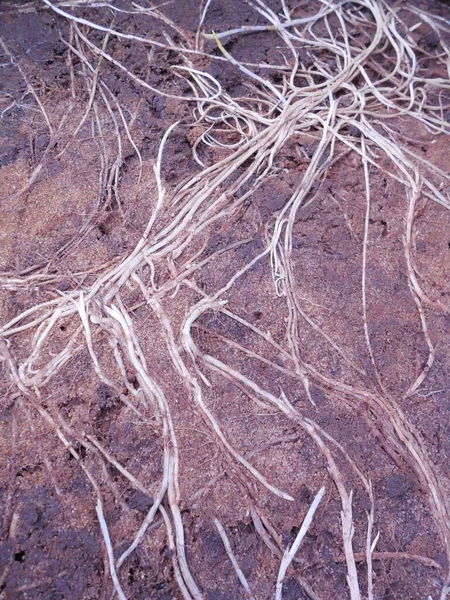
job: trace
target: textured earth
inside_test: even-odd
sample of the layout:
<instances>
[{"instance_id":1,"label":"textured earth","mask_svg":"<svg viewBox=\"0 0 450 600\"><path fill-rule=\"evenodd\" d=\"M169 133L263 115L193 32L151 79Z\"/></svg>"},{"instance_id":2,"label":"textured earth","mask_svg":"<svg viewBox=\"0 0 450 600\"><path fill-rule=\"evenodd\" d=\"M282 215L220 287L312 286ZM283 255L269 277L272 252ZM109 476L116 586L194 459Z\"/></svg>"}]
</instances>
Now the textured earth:
<instances>
[{"instance_id":1,"label":"textured earth","mask_svg":"<svg viewBox=\"0 0 450 600\"><path fill-rule=\"evenodd\" d=\"M132 138L142 157L142 176L134 145L124 136L119 181L112 194L104 180L113 175L117 140L113 123L105 119L103 139L93 134L88 121L73 137L90 97L82 87L81 68L72 82L65 39L70 35L67 21L50 11L25 2L0 3L0 188L0 272L23 278L45 271L47 284L0 289L0 326L30 307L91 283L99 272L132 252L144 229L156 195L153 167L163 135L173 122L181 121L167 140L161 174L169 193L199 169L191 153L196 137L191 104L140 88L125 74L106 68L103 77L132 121ZM104 490L104 511L117 558L128 545L153 502L162 475L161 438L155 421L138 419L112 387L99 380L85 347L41 389L43 406L70 438L79 460L59 440L53 427L12 385L5 364L1 362L0 439L0 599L109 600L113 593L107 558L95 510L95 496L81 464L89 466ZM131 285L125 299L150 368L169 399L180 452L180 502L189 567L207 600L238 600L246 597L213 521L219 518L256 599L273 598L280 558L264 544L253 523L252 506L273 527L283 548L291 544L318 489L325 484L326 495L282 587L284 600L308 598L302 582L308 582L322 600L348 598L340 519L341 501L328 475L326 462L306 433L282 415L257 405L230 381L211 371L204 398L232 445L275 485L295 498L290 503L243 479L204 420L195 410L167 354L160 323ZM341 445L372 483L375 502L375 532L380 532L373 565L375 597L380 600L439 598L448 563L423 487L402 457L393 456L383 444L383 434L361 404L317 385L311 385L312 406L301 382L272 367L284 361L275 348L225 314L205 314L193 329L198 347L254 379L277 396L283 391L304 416L312 419ZM436 348L435 362L422 385L407 399L403 395L427 362L427 346L416 305L410 292L402 242L407 206L401 184L376 171L371 173L372 190L367 273L367 310L373 353L383 384L421 434L429 457L450 497L450 314L427 308L428 331ZM295 225L293 259L304 311L366 375L357 375L316 329L305 326L299 333L307 362L337 380L373 389L374 374L365 342L361 309L361 250L366 206L362 163L351 156L335 163L313 191L314 201L300 213ZM305 136L286 146L279 157L279 176L268 178L239 211L211 225L203 241L205 256L213 256L176 295L166 297L164 309L177 332L187 309L204 292L211 295L262 251L266 223L285 203L302 178L316 143ZM119 572L127 599L181 599L161 517L156 518L143 541ZM413 258L429 289L445 305L450 301L450 212L427 200L415 221ZM275 293L267 256L238 280L226 296L231 310L283 344L288 313ZM170 66L178 59L170 49L154 48L151 53L123 41L112 40L107 50L155 89L186 94L184 81L173 76ZM392 125L404 134L409 147L448 174L450 167L447 135L435 135L405 118ZM348 489L354 489L355 550L362 585L366 576L364 557L369 503L356 476L341 454L337 456ZM246 2L213 0L204 23L207 30L225 30L264 22ZM237 59L253 63L276 61L277 51L269 31L234 38L225 46ZM196 35L200 6L193 0L165 4L160 10L189 35ZM233 97L245 94L244 75L229 63L213 62L203 65ZM163 41L164 23L122 15L114 25ZM110 462L98 461L93 438L142 482L146 492L135 489ZM93 340L105 374L116 377L107 338ZM425 25L415 31L416 41L431 51L435 42ZM450 20L450 4L435 1L419 4ZM25 354L28 337L23 332L13 342L17 358ZM61 344L74 331L70 320L57 329ZM266 357L266 364L238 351L242 345ZM212 162L222 157L215 147L206 158ZM46 109L53 137L34 94ZM97 9L84 10L93 19Z\"/></svg>"}]
</instances>

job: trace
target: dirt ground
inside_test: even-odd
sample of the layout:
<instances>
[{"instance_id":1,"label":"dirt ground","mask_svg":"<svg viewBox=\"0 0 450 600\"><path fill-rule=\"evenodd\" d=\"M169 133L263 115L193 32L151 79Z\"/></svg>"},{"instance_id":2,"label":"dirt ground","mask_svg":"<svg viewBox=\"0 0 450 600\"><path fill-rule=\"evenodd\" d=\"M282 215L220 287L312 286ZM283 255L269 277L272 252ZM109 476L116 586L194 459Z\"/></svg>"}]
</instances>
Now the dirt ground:
<instances>
[{"instance_id":1,"label":"dirt ground","mask_svg":"<svg viewBox=\"0 0 450 600\"><path fill-rule=\"evenodd\" d=\"M385 600L439 598L449 569L447 550L425 484L398 445L385 441L393 434L369 400L381 388L396 402L433 468L445 506L450 506L450 315L441 306L450 306L450 212L431 200L422 200L414 221L413 259L427 293L437 302L422 309L436 356L422 383L410 394L405 393L427 364L429 350L416 300L410 289L403 241L408 209L403 184L373 167L366 272L368 330L380 384L366 343L361 304L362 251L366 209L364 166L359 156L349 153L331 165L309 194L312 201L299 212L294 225L291 259L304 318L298 328L302 360L321 375L309 380L309 397L300 376L293 376L284 353L289 311L274 287L269 256L257 261L221 295L228 310L267 335L262 337L225 312L207 311L194 322L191 335L200 351L248 377L277 398L284 393L298 413L341 446L330 445L347 491L353 490L354 551L362 597L367 597L366 533L371 501L353 466L371 480L374 502L373 538L380 533L373 557L374 599ZM0 272L0 326L32 307L92 287L102 273L117 266L138 244L156 201L155 163L165 131L179 120L164 149L161 173L168 197L201 170L192 152L203 125L195 125L194 103L157 93L188 95L193 91L171 68L183 62L172 49L141 46L117 37L108 41L107 52L157 91L145 90L112 64L103 64L100 73L130 125L131 137L124 133L119 109L111 98L112 112L92 112L74 135L89 102L85 68L72 52L74 71L69 68L69 24L62 16L30 2L0 3ZM109 337L93 333L93 346L106 381L98 377L87 343L76 342L72 358L52 371L33 398L15 385L6 359L1 364L0 447L0 599L110 600L114 592L108 555L95 508L99 489L115 559L126 550L157 497L164 471L161 426L146 399L133 411L133 394L142 384L130 364L123 365L132 390L124 390ZM283 584L283 600L310 598L342 600L349 597L341 518L342 498L329 473L329 464L307 431L283 413L255 400L256 393L215 369L199 366L203 400L229 443L276 488L292 496L293 502L273 494L256 479L247 477L191 397L171 359L163 322L146 302L136 282L126 283L121 298L133 321L148 370L168 400L179 452L179 505L188 567L205 600L238 600L248 597L236 574L214 521L219 519L255 599L273 598L282 553L294 540L317 491L325 485L325 495ZM179 337L189 309L205 295L212 296L265 249L268 224L300 185L318 142L300 134L277 154L274 170L244 203L208 225L191 243L203 265L161 301L182 357L190 358ZM158 513L137 548L117 571L127 599L182 599L163 517ZM181 34L158 19L115 12L114 27L166 44L165 30L177 41L195 36L200 18L199 2L184 0L163 5L160 11L182 30ZM437 134L406 115L390 123L410 149L446 173L450 172L448 134ZM246 2L212 0L203 27L208 32L264 24L264 18ZM238 61L279 63L280 53L270 30L230 38L224 46ZM202 59L196 64L217 79L231 98L249 94L244 74L231 63ZM62 316L46 346L49 357L57 356L79 326L81 320ZM15 332L9 347L19 365L29 355L35 329ZM162 289L184 261L175 256L154 271L155 289ZM72 13L111 26L112 14L104 7L70 8ZM415 41L433 56L436 43L429 27L415 29ZM200 158L209 166L227 156L226 149L204 146ZM437 1L419 4L434 14L450 20L450 4ZM431 57L424 65L434 77L449 77ZM295 14L307 14L314 2L299 2ZM256 528L259 521L270 534L271 549ZM448 198L449 180L432 179ZM214 39L206 41L207 52L221 56ZM365 390L368 396L352 397L345 387ZM140 489L122 473L120 464L141 483ZM104 37L94 30L89 37L101 46ZM163 225L175 214L170 207L161 217ZM171 500L166 496L161 504L170 514ZM282 10L275 0L267 5Z\"/></svg>"}]
</instances>

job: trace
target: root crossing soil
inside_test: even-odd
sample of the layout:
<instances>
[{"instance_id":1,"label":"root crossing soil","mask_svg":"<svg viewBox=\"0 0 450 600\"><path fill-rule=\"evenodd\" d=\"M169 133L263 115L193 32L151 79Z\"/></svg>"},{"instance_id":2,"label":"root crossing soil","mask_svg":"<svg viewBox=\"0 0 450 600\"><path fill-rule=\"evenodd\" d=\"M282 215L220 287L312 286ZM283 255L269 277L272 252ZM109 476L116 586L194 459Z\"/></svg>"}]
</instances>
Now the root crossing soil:
<instances>
[{"instance_id":1,"label":"root crossing soil","mask_svg":"<svg viewBox=\"0 0 450 600\"><path fill-rule=\"evenodd\" d=\"M36 0L0 3L0 600L179 600L345 600L446 600L450 578L450 155L450 8L448 2L361 0L182 1L169 3Z\"/></svg>"}]
</instances>

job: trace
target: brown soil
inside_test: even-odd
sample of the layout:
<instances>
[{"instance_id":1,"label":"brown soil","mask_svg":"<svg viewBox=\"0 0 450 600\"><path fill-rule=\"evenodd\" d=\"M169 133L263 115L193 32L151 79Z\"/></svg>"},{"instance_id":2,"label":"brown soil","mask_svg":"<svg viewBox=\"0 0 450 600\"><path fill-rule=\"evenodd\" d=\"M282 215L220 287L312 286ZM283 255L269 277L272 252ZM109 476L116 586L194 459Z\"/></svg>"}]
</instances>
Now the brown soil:
<instances>
[{"instance_id":1,"label":"brown soil","mask_svg":"<svg viewBox=\"0 0 450 600\"><path fill-rule=\"evenodd\" d=\"M140 88L110 65L103 65L102 77L132 120L132 137L142 156L142 178L137 153L125 134L117 188L106 185L115 168L117 139L114 122L102 112L103 139L92 131L91 114L75 138L71 135L84 113L89 99L80 64L75 61L76 81L71 84L67 47L59 38L69 39L68 21L49 11L18 2L13 7L0 3L0 35L13 58L1 49L0 142L0 271L0 326L37 304L92 286L100 273L123 260L137 244L155 204L156 188L153 167L163 135L172 122L181 121L167 141L161 174L169 195L199 170L191 151L200 132L193 127L192 104ZM107 336L94 334L93 342L102 370L115 386L98 379L86 345L79 343L71 360L54 373L33 400L13 385L7 361L2 363L0 422L0 599L110 599L113 588L96 510L97 496L85 472L91 473L101 490L104 512L116 558L128 547L158 493L163 470L163 438L150 406L143 401L141 416L131 411ZM316 493L323 484L326 494L283 585L284 600L307 598L306 581L322 600L349 598L341 524L341 498L328 472L327 463L306 431L280 412L254 403L250 393L216 371L199 366L210 385L202 384L203 398L230 444L276 487L294 497L294 503L276 496L252 478L245 478L194 403L169 357L163 326L134 283L123 289L122 300L131 315L149 370L169 402L180 455L180 504L189 569L207 600L236 600L246 597L213 521L219 519L256 599L273 598L281 556L270 550L257 532L251 511L256 509L284 548L291 544ZM406 459L386 442L389 433L363 399L357 401L317 380L310 382L311 404L301 380L273 366L289 367L276 348L224 313L208 311L195 322L193 336L198 348L252 379L275 396L285 393L295 408L335 439L372 483L375 502L374 535L380 531L373 567L375 598L382 600L439 598L448 567L446 549L429 502L429 492ZM402 240L408 208L402 184L373 169L367 274L368 324L375 362L387 395L397 400L411 425L417 428L425 453L435 470L446 502L450 500L450 317L443 309L426 307L428 331L436 350L435 361L422 385L407 398L405 392L427 363L428 350L416 304L410 290ZM378 385L364 336L361 297L362 249L366 205L363 166L359 158L350 154L334 164L311 192L312 202L297 215L292 256L303 312L339 346L347 361L305 320L299 327L302 359L330 379L374 393ZM277 157L278 175L269 177L239 209L210 225L191 247L210 260L175 294L166 294L162 304L186 360L178 335L188 309L205 294L212 295L265 248L265 225L282 208L303 177L316 143L305 137L285 146ZM137 548L118 572L127 599L182 599L162 518L158 516ZM229 310L247 320L284 347L288 309L274 291L270 261L266 255L223 295ZM432 298L450 304L450 212L427 200L414 222L414 260ZM145 47L113 38L107 51L150 85L164 92L190 95L190 88L168 66L182 63L173 51L155 47L149 64ZM353 489L354 546L361 588L366 586L365 544L370 500L344 455L332 447L347 490ZM450 171L448 136L434 134L406 118L390 124L404 133L407 146L446 172ZM211 31L265 23L245 2L213 0L204 29ZM225 47L236 59L253 63L281 61L270 32L235 37ZM248 93L243 75L231 64L203 60L203 65L234 98ZM162 11L189 35L195 35L200 14L197 1L185 0L163 6ZM166 27L159 21L118 13L114 27L164 42ZM47 348L49 356L62 350L80 321L61 318ZM149 491L139 491L95 449L94 438ZM32 335L26 330L11 338L11 349L18 363L28 356ZM87 8L76 13L109 26L111 16L105 9ZM168 262L154 273L156 286L164 285L173 273ZM201 158L210 165L227 154L205 147ZM28 84L32 85L51 120L52 136ZM449 4L428 2L429 9L450 19ZM242 353L238 344L258 353L273 364ZM434 46L430 32L419 30L421 43ZM70 449L57 437L56 424L70 442ZM125 364L129 380L138 388L136 374ZM104 38L96 31L90 37L100 46ZM219 55L212 41L207 51Z\"/></svg>"}]
</instances>

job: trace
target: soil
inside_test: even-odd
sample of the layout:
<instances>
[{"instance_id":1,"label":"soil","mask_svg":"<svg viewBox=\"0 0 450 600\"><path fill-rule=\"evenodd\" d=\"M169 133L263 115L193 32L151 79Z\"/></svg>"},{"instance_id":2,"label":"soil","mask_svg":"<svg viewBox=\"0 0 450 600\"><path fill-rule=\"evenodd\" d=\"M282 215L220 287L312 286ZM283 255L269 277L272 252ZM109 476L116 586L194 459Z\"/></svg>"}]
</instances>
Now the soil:
<instances>
[{"instance_id":1,"label":"soil","mask_svg":"<svg viewBox=\"0 0 450 600\"><path fill-rule=\"evenodd\" d=\"M112 195L104 186L102 164L113 172L116 137L113 121L104 119L104 140L92 135L90 120L72 137L89 101L80 70L72 93L67 47L60 39L69 37L67 21L50 11L19 2L0 4L0 35L14 59L1 49L0 142L0 272L22 278L45 272L45 283L0 288L0 325L30 307L91 284L101 270L118 262L133 250L145 227L157 196L153 167L163 134L174 121L181 121L166 144L161 175L169 193L199 170L191 151L196 138L190 104L141 88L106 64L102 77L133 119L132 137L142 156L142 175L139 181L139 159L125 135L119 185ZM82 465L94 473L103 493L104 511L116 558L126 549L157 495L163 471L161 434L154 419L137 419L114 388L98 379L87 349L82 347L41 389L42 404L68 436L80 460L57 438L55 430L11 383L6 364L2 363L0 418L0 598L19 600L110 600L113 591L107 557L96 514L96 496ZM273 598L280 559L263 542L251 518L252 505L272 525L284 547L292 543L315 495L323 484L326 494L283 585L284 600L308 598L302 582L307 581L322 600L349 598L341 529L341 499L329 476L326 462L306 432L280 413L258 406L237 386L214 371L203 372L212 385L204 387L204 399L230 443L278 488L292 495L292 503L243 478L193 404L168 355L160 322L131 285L123 298L133 317L148 367L169 400L180 453L180 502L188 563L197 584L207 600L238 600L246 597L213 521L219 519L256 599ZM314 383L311 388L312 406L300 381L237 350L238 343L283 366L283 356L226 314L206 313L193 330L198 348L247 375L278 397L282 390L306 418L311 418L341 445L372 483L375 502L375 533L380 532L373 567L375 598L382 600L438 598L448 565L445 549L429 507L427 491L403 458L393 456L363 405ZM426 309L428 329L436 350L435 362L419 390L405 399L404 394L425 364L429 354L417 308L409 289L402 239L408 206L401 185L380 173L373 172L367 277L368 320L374 356L383 384L424 439L426 452L450 501L450 317L445 311ZM303 310L366 375L358 374L313 327L301 325L302 354L307 362L333 379L373 391L376 379L364 337L361 303L361 253L366 205L362 161L348 156L332 166L295 223L293 258ZM199 290L212 295L264 248L264 225L285 203L302 178L313 147L306 137L279 155L280 175L267 179L241 211L211 225L200 244L213 259L192 277L197 288L181 287L176 295L164 298L164 309L177 333L189 306L200 298ZM161 517L157 519L119 573L126 598L165 600L181 598ZM267 256L241 277L227 293L228 307L283 345L288 312L274 290L270 262ZM428 200L415 222L414 259L433 297L450 302L450 212ZM168 66L179 60L171 50L154 48L150 67L144 47L112 39L107 51L150 85L168 93L189 93ZM347 461L336 455L348 489L353 489L354 544L361 586L366 582L365 549L369 500ZM447 173L450 169L447 136L434 134L406 119L394 125L407 131L409 146ZM210 31L264 23L262 17L244 2L213 0L204 25ZM238 59L253 63L279 61L270 32L234 37L225 47ZM161 10L189 35L196 35L200 6L193 0L166 4ZM245 92L245 78L235 66L215 61L204 65L232 97ZM162 23L124 14L114 25L164 42ZM103 370L114 383L120 382L106 336L93 340ZM102 459L88 438L94 438L149 491L137 491L117 468ZM17 64L35 89L56 133L53 137ZM107 11L88 7L76 13L107 24ZM15 357L26 356L29 340L23 332L14 341ZM60 344L68 340L76 325L69 319L58 327ZM449 3L427 2L427 9L450 19ZM205 150L203 160L213 162L221 153ZM169 273L157 272L157 286L165 282Z\"/></svg>"}]
</instances>

